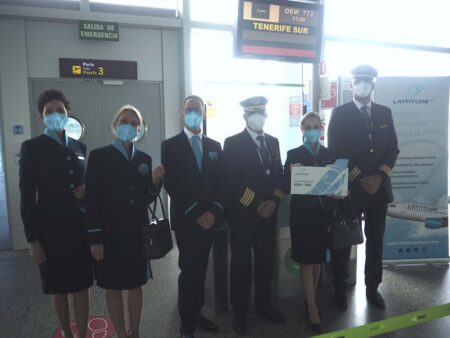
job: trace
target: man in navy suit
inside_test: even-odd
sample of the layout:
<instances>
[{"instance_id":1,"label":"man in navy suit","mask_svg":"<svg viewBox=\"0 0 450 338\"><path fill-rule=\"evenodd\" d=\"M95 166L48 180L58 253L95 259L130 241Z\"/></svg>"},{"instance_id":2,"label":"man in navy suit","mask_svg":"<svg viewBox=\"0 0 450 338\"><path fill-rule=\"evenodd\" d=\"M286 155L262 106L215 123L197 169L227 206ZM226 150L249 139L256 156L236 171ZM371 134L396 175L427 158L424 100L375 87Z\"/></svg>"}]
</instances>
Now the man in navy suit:
<instances>
[{"instance_id":1,"label":"man in navy suit","mask_svg":"<svg viewBox=\"0 0 450 338\"><path fill-rule=\"evenodd\" d=\"M391 110L387 107L371 102L371 94L374 89L377 72L371 65L360 65L352 70L352 80L353 100L334 109L331 116L328 131L328 141L329 149L333 150L339 158L349 159L349 189L351 193L351 197L357 213L364 214L366 243L365 279L367 300L373 305L380 308L385 308L385 303L377 288L382 280L382 266L383 244L387 206L393 199L390 175L396 161L399 151ZM335 298L335 303L337 307L343 310L347 308L345 280L348 276L348 263L351 247L338 252L332 251L332 263L334 276Z\"/></svg>"},{"instance_id":2,"label":"man in navy suit","mask_svg":"<svg viewBox=\"0 0 450 338\"><path fill-rule=\"evenodd\" d=\"M178 302L181 321L180 332L183 338L193 337L196 325L206 331L219 332L219 327L201 314L201 309L204 304L204 285L208 262L208 258L212 243L214 227L220 223L223 216L224 203L220 186L220 162L222 154L221 144L202 134L202 123L204 119L205 105L200 97L192 95L187 97L184 101L181 114L185 125L184 130L177 135L164 141L161 148L161 157L165 172L165 188L171 199L171 222L174 229L179 250L179 266L181 271L178 281L179 298Z\"/></svg>"},{"instance_id":3,"label":"man in navy suit","mask_svg":"<svg viewBox=\"0 0 450 338\"><path fill-rule=\"evenodd\" d=\"M266 118L266 98L258 96L246 99L240 103L244 110L244 117L247 126L243 131L226 139L224 145L224 167L227 189L227 215L230 227L230 244L232 253L230 275L230 298L234 314L233 330L244 336L248 331L246 317L249 303L252 269L252 248L253 252L255 295L255 303L258 313L268 320L284 324L285 319L274 310L271 305L271 282L273 274L277 209L282 195L281 191L282 169L278 140L274 137L264 133L263 129Z\"/></svg>"}]
</instances>

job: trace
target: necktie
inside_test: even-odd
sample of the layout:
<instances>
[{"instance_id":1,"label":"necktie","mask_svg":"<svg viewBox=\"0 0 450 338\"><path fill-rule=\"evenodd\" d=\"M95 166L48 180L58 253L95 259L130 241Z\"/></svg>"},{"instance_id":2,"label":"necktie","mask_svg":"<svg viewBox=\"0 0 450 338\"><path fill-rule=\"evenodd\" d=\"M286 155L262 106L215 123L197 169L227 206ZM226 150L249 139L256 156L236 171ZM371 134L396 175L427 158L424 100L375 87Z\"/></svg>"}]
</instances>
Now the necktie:
<instances>
[{"instance_id":1,"label":"necktie","mask_svg":"<svg viewBox=\"0 0 450 338\"><path fill-rule=\"evenodd\" d=\"M200 143L201 141L199 136L195 135L191 137L192 148L196 161L200 172L202 168L202 153Z\"/></svg>"},{"instance_id":2,"label":"necktie","mask_svg":"<svg viewBox=\"0 0 450 338\"><path fill-rule=\"evenodd\" d=\"M270 160L269 159L269 154L267 148L265 144L265 140L264 136L260 135L261 136L257 136L257 140L258 140L260 145L259 150L260 148L260 154L263 166L263 167L266 171L269 167Z\"/></svg>"},{"instance_id":3,"label":"necktie","mask_svg":"<svg viewBox=\"0 0 450 338\"><path fill-rule=\"evenodd\" d=\"M363 106L362 105L361 110L363 121L367 130L370 130L371 128L371 119L369 113L369 107L367 106Z\"/></svg>"}]
</instances>

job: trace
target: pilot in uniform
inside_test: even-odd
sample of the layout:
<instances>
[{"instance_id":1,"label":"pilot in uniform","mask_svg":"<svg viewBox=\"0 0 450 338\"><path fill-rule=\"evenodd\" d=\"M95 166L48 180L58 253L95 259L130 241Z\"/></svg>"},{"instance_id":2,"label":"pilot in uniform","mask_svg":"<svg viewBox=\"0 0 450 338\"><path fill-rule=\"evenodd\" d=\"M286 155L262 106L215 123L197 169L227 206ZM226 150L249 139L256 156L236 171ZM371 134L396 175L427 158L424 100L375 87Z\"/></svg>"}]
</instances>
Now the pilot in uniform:
<instances>
[{"instance_id":1,"label":"pilot in uniform","mask_svg":"<svg viewBox=\"0 0 450 338\"><path fill-rule=\"evenodd\" d=\"M282 323L286 319L274 311L271 305L271 283L274 267L274 256L277 210L282 194L282 183L283 171L280 156L278 139L263 132L266 115L267 98L259 96L248 98L240 103L244 110L244 116L247 126L243 131L226 139L224 143L224 174L226 179L227 193L227 213L230 229L231 260L230 277L230 297L234 315L233 329L240 334L247 334L246 314L248 310L250 293L252 270L252 248L253 252L255 295L255 304L259 313L270 321Z\"/></svg>"},{"instance_id":2,"label":"pilot in uniform","mask_svg":"<svg viewBox=\"0 0 450 338\"><path fill-rule=\"evenodd\" d=\"M335 152L338 158L349 159L349 184L350 196L356 209L359 214L364 214L366 243L365 279L367 300L374 306L384 308L385 304L381 295L378 291L378 287L382 280L383 239L384 235L387 206L393 199L390 175L396 161L399 151L391 110L387 107L374 103L371 99L371 95L374 88L377 71L371 65L360 65L352 70L352 82L353 100L333 109L328 129L328 143L329 149ZM338 308L345 310L347 306L345 291L345 280L348 276L348 263L351 247L338 252L332 251L332 261L334 275L335 303Z\"/></svg>"}]
</instances>

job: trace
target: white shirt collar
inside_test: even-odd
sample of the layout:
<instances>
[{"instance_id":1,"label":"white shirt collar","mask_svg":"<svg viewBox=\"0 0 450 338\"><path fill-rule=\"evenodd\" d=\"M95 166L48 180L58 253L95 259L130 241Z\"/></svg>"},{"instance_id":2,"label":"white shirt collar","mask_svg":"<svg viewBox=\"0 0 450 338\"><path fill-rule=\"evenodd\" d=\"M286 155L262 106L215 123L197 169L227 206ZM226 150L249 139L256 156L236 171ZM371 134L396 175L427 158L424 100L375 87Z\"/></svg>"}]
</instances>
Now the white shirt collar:
<instances>
[{"instance_id":1,"label":"white shirt collar","mask_svg":"<svg viewBox=\"0 0 450 338\"><path fill-rule=\"evenodd\" d=\"M354 99L353 100L354 104L356 105L359 110L361 110L362 107L365 106L369 107L369 113L371 110L371 102L370 100L368 104L363 104L360 102Z\"/></svg>"},{"instance_id":2,"label":"white shirt collar","mask_svg":"<svg viewBox=\"0 0 450 338\"><path fill-rule=\"evenodd\" d=\"M187 136L190 142L193 136L198 136L202 141L202 131L200 130L201 131L197 134L195 134L186 127L184 127L184 131Z\"/></svg>"},{"instance_id":3,"label":"white shirt collar","mask_svg":"<svg viewBox=\"0 0 450 338\"><path fill-rule=\"evenodd\" d=\"M257 141L257 137L260 136L264 136L265 138L265 133L263 132L260 134L257 133L247 127L246 128L246 129L249 134L255 142ZM259 146L259 143L258 144Z\"/></svg>"}]
</instances>

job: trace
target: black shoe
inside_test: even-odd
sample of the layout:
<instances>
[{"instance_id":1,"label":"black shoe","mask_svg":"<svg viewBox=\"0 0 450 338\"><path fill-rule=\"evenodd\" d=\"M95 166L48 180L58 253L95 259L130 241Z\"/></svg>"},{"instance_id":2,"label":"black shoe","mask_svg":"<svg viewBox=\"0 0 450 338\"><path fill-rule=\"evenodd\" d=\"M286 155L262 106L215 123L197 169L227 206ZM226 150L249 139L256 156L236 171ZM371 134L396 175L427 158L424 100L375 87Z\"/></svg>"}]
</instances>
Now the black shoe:
<instances>
[{"instance_id":1,"label":"black shoe","mask_svg":"<svg viewBox=\"0 0 450 338\"><path fill-rule=\"evenodd\" d=\"M336 307L340 310L345 311L347 310L347 298L345 292L335 292L334 297L334 303Z\"/></svg>"},{"instance_id":2,"label":"black shoe","mask_svg":"<svg viewBox=\"0 0 450 338\"><path fill-rule=\"evenodd\" d=\"M219 332L219 326L210 320L206 318L201 314L197 316L196 321L196 325L204 331L209 332Z\"/></svg>"},{"instance_id":3,"label":"black shoe","mask_svg":"<svg viewBox=\"0 0 450 338\"><path fill-rule=\"evenodd\" d=\"M383 298L377 289L366 289L366 297L370 304L374 305L376 307L381 308L385 308L385 303Z\"/></svg>"},{"instance_id":4,"label":"black shoe","mask_svg":"<svg viewBox=\"0 0 450 338\"><path fill-rule=\"evenodd\" d=\"M256 313L264 317L268 320L272 322L284 324L286 320L285 321L285 317L284 317L278 313L271 307L267 307L265 308L257 308Z\"/></svg>"},{"instance_id":5,"label":"black shoe","mask_svg":"<svg viewBox=\"0 0 450 338\"><path fill-rule=\"evenodd\" d=\"M233 323L233 330L237 333L242 336L246 335L248 332L247 322L245 317L243 316L234 316Z\"/></svg>"}]
</instances>

